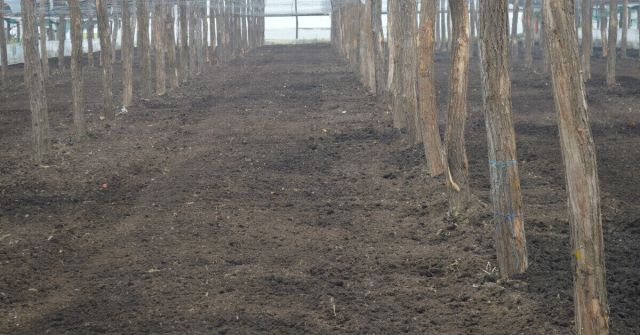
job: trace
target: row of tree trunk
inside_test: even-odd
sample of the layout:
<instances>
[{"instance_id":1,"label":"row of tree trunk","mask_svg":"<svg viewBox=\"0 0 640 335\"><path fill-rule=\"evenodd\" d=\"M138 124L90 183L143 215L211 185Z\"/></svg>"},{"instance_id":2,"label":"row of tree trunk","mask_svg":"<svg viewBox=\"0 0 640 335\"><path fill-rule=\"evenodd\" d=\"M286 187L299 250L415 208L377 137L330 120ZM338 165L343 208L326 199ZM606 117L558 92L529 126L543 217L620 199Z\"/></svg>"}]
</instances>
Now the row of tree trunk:
<instances>
[{"instance_id":1,"label":"row of tree trunk","mask_svg":"<svg viewBox=\"0 0 640 335\"><path fill-rule=\"evenodd\" d=\"M204 71L206 67L225 62L263 44L264 39L264 0L161 1L139 0L119 0L118 4L105 0L95 0L95 11L91 1L67 0L70 20L72 54L70 64L72 88L71 93L75 136L79 141L86 136L83 88L83 66L86 58L83 53L84 27L88 27L89 47L86 62L93 66L93 18L95 13L100 41L100 61L102 76L102 114L109 124L115 121L117 104L125 109L133 104L135 94L133 65L136 57L140 68L139 95L142 99L164 94ZM49 150L48 120L46 98L46 82L48 74L48 58L46 54L46 37L44 33L45 0L40 0L40 10L36 13L35 0L21 0L24 28L25 82L29 90L32 115L34 159L40 163ZM122 51L122 103L118 104L114 101L113 86L116 35L122 25L121 41ZM64 48L58 54L58 68L61 72L65 64ZM59 27L59 40L63 40L64 29ZM60 22L65 22L64 15L68 12L60 11ZM137 27L137 47L134 51L134 36ZM2 68L3 84L6 74L6 64ZM136 18L132 15L135 8Z\"/></svg>"},{"instance_id":2,"label":"row of tree trunk","mask_svg":"<svg viewBox=\"0 0 640 335\"><path fill-rule=\"evenodd\" d=\"M516 59L520 48L516 38L519 1L514 1L513 29L509 31L509 4L507 0L480 1L477 8L474 1L448 0L451 25L442 25L442 1L422 1L419 30L417 24L417 0L388 0L388 41L375 26L380 19L380 0L342 0L332 2L332 43L360 75L363 83L369 90L388 99L395 127L406 131L407 142L411 145L423 142L429 172L433 177L445 173L448 187L449 213L455 217L464 216L472 203L464 136L465 122L467 115L467 87L470 56L474 39L470 37L472 29L478 32L485 121L487 131L492 203L494 212L496 253L501 276L505 278L526 271L528 263L516 145L511 102L510 62ZM603 244L595 150L587 117L587 106L573 1L547 1L543 3L544 28L542 35L551 71L566 174L570 222L572 231L574 290L577 332L581 334L608 334L608 321ZM438 125L434 69L434 52L442 48L441 32L451 26L449 45L451 64L446 128L443 144ZM526 68L533 69L532 49L534 45L532 0L524 0L524 63ZM617 26L614 12L610 17L610 35L615 36L613 29ZM615 63L615 37L613 39L611 53ZM590 45L583 46L583 52L591 51ZM387 85L379 85L380 80L385 80ZM476 22L476 8L480 13Z\"/></svg>"}]
</instances>

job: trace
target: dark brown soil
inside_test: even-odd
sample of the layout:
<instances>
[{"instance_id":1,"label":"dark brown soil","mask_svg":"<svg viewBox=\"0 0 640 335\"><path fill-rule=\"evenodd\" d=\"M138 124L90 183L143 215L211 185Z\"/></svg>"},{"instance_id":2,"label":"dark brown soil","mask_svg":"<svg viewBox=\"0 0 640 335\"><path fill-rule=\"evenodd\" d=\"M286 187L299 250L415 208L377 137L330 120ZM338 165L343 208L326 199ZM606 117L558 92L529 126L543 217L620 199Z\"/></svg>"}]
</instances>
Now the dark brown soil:
<instances>
[{"instance_id":1,"label":"dark brown soil","mask_svg":"<svg viewBox=\"0 0 640 335\"><path fill-rule=\"evenodd\" d=\"M69 74L54 76L48 86L53 152L43 167L30 162L30 117L19 66L11 69L12 83L0 96L0 334L567 334L573 332L572 277L564 179L549 77L515 68L513 75L513 97L531 266L527 274L510 281L497 280L490 209L486 141L477 64L473 62L467 140L473 189L479 204L468 220L457 222L447 219L444 180L427 176L421 147L409 148L394 128L383 104L365 91L344 61L326 45L263 47L230 64L210 70L173 93L137 103L109 129L99 118L100 100L99 70L93 68L85 73L90 138L78 144L72 140ZM605 232L612 334L640 334L640 189L639 66L635 60L620 61L620 86L610 90L603 88L604 61L594 59L595 78L588 84L591 121L598 149ZM438 56L440 106L444 107L447 90L447 55Z\"/></svg>"}]
</instances>

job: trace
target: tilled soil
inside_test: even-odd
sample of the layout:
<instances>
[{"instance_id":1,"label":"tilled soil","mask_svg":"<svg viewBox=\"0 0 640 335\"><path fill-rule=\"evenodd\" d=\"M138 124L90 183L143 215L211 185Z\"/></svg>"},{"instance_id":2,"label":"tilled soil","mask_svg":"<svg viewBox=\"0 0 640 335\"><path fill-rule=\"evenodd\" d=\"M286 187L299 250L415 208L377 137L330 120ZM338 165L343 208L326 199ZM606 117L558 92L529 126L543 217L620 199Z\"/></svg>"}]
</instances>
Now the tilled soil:
<instances>
[{"instance_id":1,"label":"tilled soil","mask_svg":"<svg viewBox=\"0 0 640 335\"><path fill-rule=\"evenodd\" d=\"M495 262L484 122L477 64L472 62L467 142L475 205L467 220L455 221L447 218L444 180L427 176L421 147L408 147L402 134L393 129L386 106L363 88L347 64L328 45L264 46L229 64L209 69L167 96L138 101L110 127L100 120L99 69L87 69L85 86L90 137L77 143L72 138L69 74L53 75L48 86L53 151L42 167L30 162L30 117L19 66L11 69L13 84L0 94L0 334L565 334L573 332L571 259L564 179L549 77L515 67L513 74L513 98L531 267L527 273L512 280L499 281ZM637 168L640 159L639 100L640 68L634 59L620 61L620 87L604 89L604 61L595 58L593 79L588 85L591 122L598 150L605 232L612 334L640 334L640 179ZM447 88L447 55L440 55L437 64L440 107L444 117Z\"/></svg>"}]
</instances>

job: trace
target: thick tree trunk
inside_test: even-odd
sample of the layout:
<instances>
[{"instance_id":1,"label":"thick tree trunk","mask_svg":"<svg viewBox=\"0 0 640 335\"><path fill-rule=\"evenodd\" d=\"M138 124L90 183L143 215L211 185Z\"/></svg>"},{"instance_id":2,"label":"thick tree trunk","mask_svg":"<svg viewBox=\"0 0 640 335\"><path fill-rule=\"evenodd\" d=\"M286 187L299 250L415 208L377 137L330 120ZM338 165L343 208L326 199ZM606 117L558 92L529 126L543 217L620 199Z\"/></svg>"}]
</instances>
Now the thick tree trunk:
<instances>
[{"instance_id":1,"label":"thick tree trunk","mask_svg":"<svg viewBox=\"0 0 640 335\"><path fill-rule=\"evenodd\" d=\"M1 70L0 74L3 87L6 82L6 77L8 69L8 57L6 36L4 16L4 11L0 10L0 48ZM0 8L4 8L4 0L0 0Z\"/></svg>"},{"instance_id":2,"label":"thick tree trunk","mask_svg":"<svg viewBox=\"0 0 640 335\"><path fill-rule=\"evenodd\" d=\"M102 63L102 69L103 109L103 113L107 121L111 122L115 120L115 113L112 88L113 77L113 73L111 53L111 49L110 30L108 20L108 13L106 4L106 0L96 0L98 28L100 40L101 50L100 54Z\"/></svg>"},{"instance_id":3,"label":"thick tree trunk","mask_svg":"<svg viewBox=\"0 0 640 335\"><path fill-rule=\"evenodd\" d=\"M610 9L609 26L608 51L607 56L607 63L606 82L608 86L612 86L616 84L616 71L617 49L617 31L618 27L617 10L617 0L610 0L609 7Z\"/></svg>"},{"instance_id":4,"label":"thick tree trunk","mask_svg":"<svg viewBox=\"0 0 640 335\"><path fill-rule=\"evenodd\" d=\"M543 10L541 14L542 18L540 39L541 38L540 46L542 54L542 73L548 73L550 65L549 60L549 54L546 46L544 42L545 36L546 36L547 28L544 17L544 12ZM542 6L543 6L545 1L549 1L547 0L541 0Z\"/></svg>"},{"instance_id":5,"label":"thick tree trunk","mask_svg":"<svg viewBox=\"0 0 640 335\"><path fill-rule=\"evenodd\" d=\"M401 90L402 44L402 30L399 28L401 19L400 17L400 2L403 0L388 0L388 35L389 65L387 84L388 82L388 91L390 98L394 128L402 129L407 127L406 115L401 113Z\"/></svg>"},{"instance_id":6,"label":"thick tree trunk","mask_svg":"<svg viewBox=\"0 0 640 335\"><path fill-rule=\"evenodd\" d=\"M568 196L569 221L571 228L572 261L574 280L575 325L577 334L608 334L609 322L605 276L605 263L600 205L600 196L595 149L589 123L585 90L578 61L578 48L575 28L571 14L570 1L545 1L544 10L548 28L546 42L551 55L552 75L561 146L566 174L566 187Z\"/></svg>"},{"instance_id":7,"label":"thick tree trunk","mask_svg":"<svg viewBox=\"0 0 640 335\"><path fill-rule=\"evenodd\" d=\"M149 26L149 4L148 0L137 0L138 39L138 45L140 49L139 54L139 61L141 69L141 76L140 80L141 86L141 94L143 98L149 98L152 94L151 65L150 49Z\"/></svg>"},{"instance_id":8,"label":"thick tree trunk","mask_svg":"<svg viewBox=\"0 0 640 335\"><path fill-rule=\"evenodd\" d=\"M523 26L524 30L524 37L525 49L524 58L525 68L529 69L529 70L533 69L533 13L532 0L526 0L525 4L524 17L524 22Z\"/></svg>"},{"instance_id":9,"label":"thick tree trunk","mask_svg":"<svg viewBox=\"0 0 640 335\"><path fill-rule=\"evenodd\" d=\"M47 39L45 21L45 15L47 11L46 4L47 6L47 0L40 0L39 5L39 28L40 32L39 36L40 46L40 55L42 63L43 75L44 80L45 84L48 80L49 74L49 61L46 43ZM4 24L4 22L1 23Z\"/></svg>"},{"instance_id":10,"label":"thick tree trunk","mask_svg":"<svg viewBox=\"0 0 640 335\"><path fill-rule=\"evenodd\" d=\"M511 85L509 69L508 24L508 0L492 0L484 3L480 10L480 20L479 29L480 33L481 71L483 83L484 111L488 140L488 153L490 166L491 196L494 212L494 220L496 227L496 251L501 276L505 278L515 274L524 272L528 266L526 242L522 212L522 201L517 161L515 134L512 117L511 102ZM527 7L531 1L527 0Z\"/></svg>"},{"instance_id":11,"label":"thick tree trunk","mask_svg":"<svg viewBox=\"0 0 640 335\"><path fill-rule=\"evenodd\" d=\"M519 18L519 0L513 0L513 12L512 17L510 41L511 41L511 57L514 62L518 61L519 53L519 49L517 31L518 24Z\"/></svg>"},{"instance_id":12,"label":"thick tree trunk","mask_svg":"<svg viewBox=\"0 0 640 335\"><path fill-rule=\"evenodd\" d=\"M121 47L123 64L122 63L123 71L123 91L122 98L124 107L128 107L132 104L133 96L133 42L131 28L131 20L130 15L129 0L122 0L122 19L123 23L122 32L122 43Z\"/></svg>"},{"instance_id":13,"label":"thick tree trunk","mask_svg":"<svg viewBox=\"0 0 640 335\"><path fill-rule=\"evenodd\" d=\"M58 37L58 69L60 72L64 71L65 65L65 51L66 29L66 18L64 14L59 14ZM58 4L61 6L63 4Z\"/></svg>"},{"instance_id":14,"label":"thick tree trunk","mask_svg":"<svg viewBox=\"0 0 640 335\"><path fill-rule=\"evenodd\" d=\"M583 18L582 22L582 61L583 79L588 81L591 77L591 64L592 42L592 0L583 0L582 7L582 14Z\"/></svg>"},{"instance_id":15,"label":"thick tree trunk","mask_svg":"<svg viewBox=\"0 0 640 335\"><path fill-rule=\"evenodd\" d=\"M607 27L607 18L605 10L605 6L606 0L601 0L600 5L599 12L600 22L601 44L602 53L602 57L605 58L608 56L608 50Z\"/></svg>"},{"instance_id":16,"label":"thick tree trunk","mask_svg":"<svg viewBox=\"0 0 640 335\"><path fill-rule=\"evenodd\" d=\"M31 113L32 129L33 133L34 159L37 163L40 163L49 150L49 132L47 104L44 81L42 70L42 64L38 56L38 40L36 28L35 6L33 0L21 0L21 12L24 28L23 52L25 60L25 81L29 91L29 97Z\"/></svg>"},{"instance_id":17,"label":"thick tree trunk","mask_svg":"<svg viewBox=\"0 0 640 335\"><path fill-rule=\"evenodd\" d=\"M93 68L94 64L94 52L93 48L94 30L94 24L93 17L91 14L88 19L87 25L88 25L87 33L88 53L87 57L88 59L88 66Z\"/></svg>"},{"instance_id":18,"label":"thick tree trunk","mask_svg":"<svg viewBox=\"0 0 640 335\"><path fill-rule=\"evenodd\" d=\"M448 188L449 211L452 216L458 216L463 213L470 201L470 195L468 171L468 163L465 146L464 133L467 110L467 90L469 61L468 26L468 14L465 0L449 0L449 7L451 11L453 24L452 40L456 42L452 44L452 63L450 79L448 118L445 138L447 165L449 169Z\"/></svg>"},{"instance_id":19,"label":"thick tree trunk","mask_svg":"<svg viewBox=\"0 0 640 335\"><path fill-rule=\"evenodd\" d=\"M164 95L166 92L166 79L165 52L164 38L165 32L165 26L163 9L165 5L161 2L156 2L153 22L154 28L155 58L155 76L156 82L155 91L157 95Z\"/></svg>"},{"instance_id":20,"label":"thick tree trunk","mask_svg":"<svg viewBox=\"0 0 640 335\"><path fill-rule=\"evenodd\" d=\"M76 139L81 139L85 137L86 133L84 110L83 81L82 65L83 47L82 49L83 34L82 19L79 0L68 0L70 10L71 24L71 41L72 45L71 70L72 85L73 105L73 115Z\"/></svg>"},{"instance_id":21,"label":"thick tree trunk","mask_svg":"<svg viewBox=\"0 0 640 335\"><path fill-rule=\"evenodd\" d=\"M435 42L435 37L434 26L437 15L437 8L435 0L428 2L424 2L421 6L420 20L419 67L419 93L420 113L422 121L422 126L425 155L431 176L438 176L444 172L443 149L438 124L438 113L436 97L434 64Z\"/></svg>"},{"instance_id":22,"label":"thick tree trunk","mask_svg":"<svg viewBox=\"0 0 640 335\"><path fill-rule=\"evenodd\" d=\"M621 19L621 27L622 31L621 38L621 55L623 58L627 58L628 37L627 39L628 32L629 20L629 15L628 0L623 0L623 9Z\"/></svg>"},{"instance_id":23,"label":"thick tree trunk","mask_svg":"<svg viewBox=\"0 0 640 335\"><path fill-rule=\"evenodd\" d=\"M400 75L401 93L401 113L406 119L407 128L409 140L411 144L422 143L422 122L420 116L418 107L417 84L417 72L418 68L417 53L417 5L416 0L402 0L400 4L400 16L398 22L398 28L400 29L401 61L401 71Z\"/></svg>"}]
</instances>

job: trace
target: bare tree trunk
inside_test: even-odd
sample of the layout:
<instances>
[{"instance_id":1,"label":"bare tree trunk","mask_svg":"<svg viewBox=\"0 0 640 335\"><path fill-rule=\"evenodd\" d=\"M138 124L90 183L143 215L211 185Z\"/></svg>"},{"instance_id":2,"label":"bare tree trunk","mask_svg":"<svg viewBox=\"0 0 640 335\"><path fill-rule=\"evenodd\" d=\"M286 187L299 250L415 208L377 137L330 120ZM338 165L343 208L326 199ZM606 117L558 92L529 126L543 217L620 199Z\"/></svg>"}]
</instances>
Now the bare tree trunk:
<instances>
[{"instance_id":1,"label":"bare tree trunk","mask_svg":"<svg viewBox=\"0 0 640 335\"><path fill-rule=\"evenodd\" d=\"M375 63L374 50L374 39L372 21L371 14L372 16L372 0L365 0L365 4L360 7L363 7L363 12L360 18L359 32L360 46L360 71L365 85L366 85L370 92L375 92L376 90Z\"/></svg>"},{"instance_id":2,"label":"bare tree trunk","mask_svg":"<svg viewBox=\"0 0 640 335\"><path fill-rule=\"evenodd\" d=\"M94 64L94 52L93 48L94 28L94 23L92 14L90 14L87 24L88 24L87 34L88 46L88 56L87 54L88 62L88 66L93 68Z\"/></svg>"},{"instance_id":3,"label":"bare tree trunk","mask_svg":"<svg viewBox=\"0 0 640 335\"><path fill-rule=\"evenodd\" d=\"M583 0L582 7L582 14L583 18L582 22L582 61L583 79L588 81L591 77L591 64L592 42L592 0Z\"/></svg>"},{"instance_id":4,"label":"bare tree trunk","mask_svg":"<svg viewBox=\"0 0 640 335\"><path fill-rule=\"evenodd\" d=\"M453 38L452 29L452 12L451 8L450 3L448 3L447 8L446 18L447 30L447 50L451 50L453 41L452 36Z\"/></svg>"},{"instance_id":5,"label":"bare tree trunk","mask_svg":"<svg viewBox=\"0 0 640 335\"><path fill-rule=\"evenodd\" d=\"M84 111L82 61L83 51L82 46L83 34L82 19L79 0L68 0L70 10L71 24L71 40L72 44L71 71L72 84L73 106L73 115L76 139L80 140L86 136L86 129Z\"/></svg>"},{"instance_id":6,"label":"bare tree trunk","mask_svg":"<svg viewBox=\"0 0 640 335\"><path fill-rule=\"evenodd\" d=\"M484 111L488 140L488 153L490 165L491 195L494 211L494 220L496 227L496 252L501 276L505 278L515 274L524 272L528 266L526 242L522 210L522 201L517 161L515 134L512 118L511 101L511 83L509 70L508 5L508 0L493 0L486 2L480 9L480 35L481 71L483 83ZM527 0L528 7L531 0Z\"/></svg>"},{"instance_id":7,"label":"bare tree trunk","mask_svg":"<svg viewBox=\"0 0 640 335\"><path fill-rule=\"evenodd\" d=\"M609 26L608 53L607 56L607 65L606 82L608 86L612 86L616 84L616 71L617 49L617 31L618 27L617 14L617 0L610 0L609 7L610 9Z\"/></svg>"},{"instance_id":8,"label":"bare tree trunk","mask_svg":"<svg viewBox=\"0 0 640 335\"><path fill-rule=\"evenodd\" d=\"M629 15L628 0L623 0L623 10L621 20L622 33L621 40L621 55L623 58L627 58L627 46L627 40L629 21Z\"/></svg>"},{"instance_id":9,"label":"bare tree trunk","mask_svg":"<svg viewBox=\"0 0 640 335\"><path fill-rule=\"evenodd\" d=\"M165 30L164 15L163 10L164 6L162 2L156 2L154 14L155 16L153 20L154 30L155 53L156 87L155 91L157 95L164 95L166 92L166 77L165 54L164 36Z\"/></svg>"},{"instance_id":10,"label":"bare tree trunk","mask_svg":"<svg viewBox=\"0 0 640 335\"><path fill-rule=\"evenodd\" d=\"M533 68L533 32L533 13L532 0L525 0L524 22L523 29L524 27L525 49L524 59L525 61L525 67L530 70Z\"/></svg>"},{"instance_id":11,"label":"bare tree trunk","mask_svg":"<svg viewBox=\"0 0 640 335\"><path fill-rule=\"evenodd\" d=\"M463 213L470 201L470 195L468 171L468 163L465 146L464 133L467 110L467 90L469 61L468 28L468 14L465 0L449 0L449 7L451 11L453 24L452 40L456 42L452 44L452 63L450 79L450 93L447 124L445 138L447 165L449 169L448 188L449 211L452 216L458 216Z\"/></svg>"},{"instance_id":12,"label":"bare tree trunk","mask_svg":"<svg viewBox=\"0 0 640 335\"><path fill-rule=\"evenodd\" d=\"M141 72L141 76L140 80L141 86L141 93L143 98L149 98L152 94L151 65L150 49L149 26L149 4L148 0L137 0L138 39L138 45L140 49L139 53Z\"/></svg>"},{"instance_id":13,"label":"bare tree trunk","mask_svg":"<svg viewBox=\"0 0 640 335\"><path fill-rule=\"evenodd\" d=\"M118 61L117 58L117 39L118 33L120 26L120 21L117 15L116 9L114 7L112 10L112 21L113 19L111 38L111 47L112 45L111 52L112 62L115 63Z\"/></svg>"},{"instance_id":14,"label":"bare tree trunk","mask_svg":"<svg viewBox=\"0 0 640 335\"><path fill-rule=\"evenodd\" d=\"M605 10L605 4L606 0L601 0L599 12L600 22L601 43L602 55L603 58L607 58L608 54L607 28L607 18Z\"/></svg>"},{"instance_id":15,"label":"bare tree trunk","mask_svg":"<svg viewBox=\"0 0 640 335\"><path fill-rule=\"evenodd\" d=\"M43 158L49 152L49 140L48 117L46 94L42 69L42 64L38 56L38 40L36 29L35 5L33 0L21 0L21 9L22 21L24 24L24 31L23 52L25 60L25 79L26 85L29 89L29 95L33 135L34 159L37 163L41 163Z\"/></svg>"},{"instance_id":16,"label":"bare tree trunk","mask_svg":"<svg viewBox=\"0 0 640 335\"><path fill-rule=\"evenodd\" d=\"M132 34L130 13L129 0L122 0L122 19L123 23L122 32L122 43L121 45L123 65L123 92L122 96L123 100L123 106L127 107L132 104L133 96L133 38Z\"/></svg>"},{"instance_id":17,"label":"bare tree trunk","mask_svg":"<svg viewBox=\"0 0 640 335\"><path fill-rule=\"evenodd\" d=\"M196 35L197 25L194 7L194 3L188 3L187 5L188 7L189 23L189 63L190 77L196 76L197 71L197 49L196 42L197 38Z\"/></svg>"},{"instance_id":18,"label":"bare tree trunk","mask_svg":"<svg viewBox=\"0 0 640 335\"><path fill-rule=\"evenodd\" d=\"M165 43L167 51L167 70L169 74L169 87L173 90L179 86L179 80L177 70L176 53L175 32L175 28L174 6L171 4L167 4L166 13L166 20L165 25L166 35L166 39Z\"/></svg>"},{"instance_id":19,"label":"bare tree trunk","mask_svg":"<svg viewBox=\"0 0 640 335\"><path fill-rule=\"evenodd\" d=\"M437 176L444 172L444 161L442 143L439 131L438 122L438 113L436 97L434 65L435 41L434 27L437 15L437 7L435 1L422 2L420 15L419 72L419 93L420 113L422 121L423 138L425 153L430 175Z\"/></svg>"},{"instance_id":20,"label":"bare tree trunk","mask_svg":"<svg viewBox=\"0 0 640 335\"><path fill-rule=\"evenodd\" d=\"M63 73L65 66L65 51L66 29L66 18L64 14L59 14L58 37L58 70ZM61 3L59 6L63 6Z\"/></svg>"},{"instance_id":21,"label":"bare tree trunk","mask_svg":"<svg viewBox=\"0 0 640 335\"><path fill-rule=\"evenodd\" d=\"M391 105L391 109L394 127L400 129L407 128L407 123L406 116L401 113L401 86L402 46L401 35L403 33L399 27L400 15L400 0L388 0L388 34L389 66L387 82Z\"/></svg>"},{"instance_id":22,"label":"bare tree trunk","mask_svg":"<svg viewBox=\"0 0 640 335\"><path fill-rule=\"evenodd\" d=\"M6 77L8 69L8 57L6 36L4 16L4 11L0 9L0 47L1 69L1 79L3 86L6 84ZM0 8L4 8L4 0L0 0Z\"/></svg>"},{"instance_id":23,"label":"bare tree trunk","mask_svg":"<svg viewBox=\"0 0 640 335\"><path fill-rule=\"evenodd\" d=\"M40 54L42 63L43 73L43 77L45 84L48 80L49 74L49 60L46 43L47 39L45 21L45 16L46 10L47 0L40 0L39 4L40 8L39 13L40 45ZM4 22L1 23L4 25Z\"/></svg>"},{"instance_id":24,"label":"bare tree trunk","mask_svg":"<svg viewBox=\"0 0 640 335\"><path fill-rule=\"evenodd\" d=\"M441 12L442 0L435 0L436 4L436 18L435 29L435 33L436 39L435 37L436 44L435 49L437 50L441 50L442 37L441 34Z\"/></svg>"},{"instance_id":25,"label":"bare tree trunk","mask_svg":"<svg viewBox=\"0 0 640 335\"><path fill-rule=\"evenodd\" d=\"M210 3L209 10L210 14L209 19L209 25L210 45L208 49L209 51L209 61L211 66L216 65L216 48L217 42L215 26L216 16L216 8L214 5L212 0ZM255 48L255 45L251 46Z\"/></svg>"},{"instance_id":26,"label":"bare tree trunk","mask_svg":"<svg viewBox=\"0 0 640 335\"><path fill-rule=\"evenodd\" d=\"M475 4L476 0L471 0L470 3L469 7L470 15L470 49L471 51L469 56L474 57L476 53L476 19L476 9Z\"/></svg>"},{"instance_id":27,"label":"bare tree trunk","mask_svg":"<svg viewBox=\"0 0 640 335\"><path fill-rule=\"evenodd\" d=\"M416 0L402 0L400 4L400 15L398 22L398 28L400 29L401 57L401 77L399 78L401 82L401 113L406 119L408 135L411 144L422 143L422 122L420 116L418 107L417 86L417 72L418 68L417 53L417 5Z\"/></svg>"},{"instance_id":28,"label":"bare tree trunk","mask_svg":"<svg viewBox=\"0 0 640 335\"><path fill-rule=\"evenodd\" d=\"M372 0L372 27L374 36L374 54L376 85L376 91L379 96L384 96L386 84L386 57L384 35L382 24L382 0Z\"/></svg>"},{"instance_id":29,"label":"bare tree trunk","mask_svg":"<svg viewBox=\"0 0 640 335\"><path fill-rule=\"evenodd\" d=\"M187 81L189 76L189 71L188 67L189 65L188 58L189 60L188 45L188 26L189 28L187 17L187 4L186 0L182 0L179 5L180 13L179 12L180 42L180 58L179 67L180 79L183 83Z\"/></svg>"},{"instance_id":30,"label":"bare tree trunk","mask_svg":"<svg viewBox=\"0 0 640 335\"><path fill-rule=\"evenodd\" d=\"M511 57L515 63L518 59L519 55L519 47L518 43L517 30L519 18L519 0L513 0L513 10L511 28Z\"/></svg>"},{"instance_id":31,"label":"bare tree trunk","mask_svg":"<svg viewBox=\"0 0 640 335\"><path fill-rule=\"evenodd\" d=\"M115 113L112 88L113 76L113 71L111 53L111 47L110 32L108 20L108 13L106 4L106 0L96 0L98 28L100 39L101 50L100 54L102 63L103 74L102 77L103 99L103 112L108 122L111 122L115 120Z\"/></svg>"},{"instance_id":32,"label":"bare tree trunk","mask_svg":"<svg viewBox=\"0 0 640 335\"><path fill-rule=\"evenodd\" d=\"M577 334L608 334L609 322L605 276L605 263L600 206L600 196L595 148L588 120L588 109L584 85L578 61L578 48L575 27L572 20L570 2L560 1L545 1L544 9L548 28L546 42L551 55L552 76L562 152L566 175L566 187L568 196L569 221L571 228L572 261L574 280L575 325Z\"/></svg>"}]
</instances>

